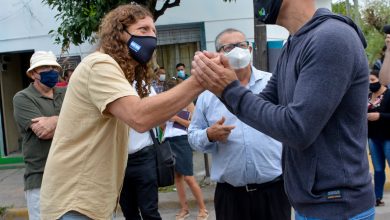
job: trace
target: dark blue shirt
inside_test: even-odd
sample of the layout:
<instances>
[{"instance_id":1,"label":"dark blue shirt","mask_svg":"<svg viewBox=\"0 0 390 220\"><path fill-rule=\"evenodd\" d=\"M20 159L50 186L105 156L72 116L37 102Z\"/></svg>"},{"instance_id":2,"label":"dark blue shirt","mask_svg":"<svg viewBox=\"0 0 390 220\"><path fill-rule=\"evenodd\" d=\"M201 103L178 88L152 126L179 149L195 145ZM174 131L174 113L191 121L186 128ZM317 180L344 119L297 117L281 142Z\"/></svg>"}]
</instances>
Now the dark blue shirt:
<instances>
[{"instance_id":1,"label":"dark blue shirt","mask_svg":"<svg viewBox=\"0 0 390 220\"><path fill-rule=\"evenodd\" d=\"M348 18L335 15L326 9L318 9L314 16L295 35L290 37L282 51L275 71L266 88L256 96L249 90L240 86L238 80L231 83L223 92L222 99L229 109L247 124L283 143L284 149L283 155L285 186L286 192L294 209L303 215L323 219L346 219L374 207L374 196L371 178L369 171L366 147L367 139L368 64L364 49L366 43L361 32L353 22Z\"/></svg>"}]
</instances>

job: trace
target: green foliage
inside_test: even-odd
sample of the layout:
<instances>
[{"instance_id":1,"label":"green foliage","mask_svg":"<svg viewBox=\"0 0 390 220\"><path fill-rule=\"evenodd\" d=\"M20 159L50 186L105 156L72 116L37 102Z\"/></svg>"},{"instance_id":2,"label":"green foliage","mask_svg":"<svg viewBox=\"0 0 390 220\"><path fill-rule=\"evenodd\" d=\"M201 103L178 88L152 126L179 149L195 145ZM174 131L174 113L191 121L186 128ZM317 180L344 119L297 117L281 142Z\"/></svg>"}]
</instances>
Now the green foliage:
<instances>
[{"instance_id":1,"label":"green foliage","mask_svg":"<svg viewBox=\"0 0 390 220\"><path fill-rule=\"evenodd\" d=\"M0 217L4 217L5 214L8 207L4 207L0 206Z\"/></svg>"},{"instance_id":2,"label":"green foliage","mask_svg":"<svg viewBox=\"0 0 390 220\"><path fill-rule=\"evenodd\" d=\"M351 9L350 14L347 14L347 6L345 1L339 1L337 2L332 4L331 8L333 12L337 14L341 14L347 16L351 17L349 18L354 18L355 16L359 14L359 12ZM353 7L353 6L354 5L350 6Z\"/></svg>"},{"instance_id":3,"label":"green foliage","mask_svg":"<svg viewBox=\"0 0 390 220\"><path fill-rule=\"evenodd\" d=\"M13 208L13 204L12 206L0 206L0 219L4 219L6 217L7 211L8 209Z\"/></svg>"},{"instance_id":4,"label":"green foliage","mask_svg":"<svg viewBox=\"0 0 390 220\"><path fill-rule=\"evenodd\" d=\"M384 24L390 24L390 1L376 0L368 0L363 8L358 11L352 10L350 16L352 18L357 16L360 18L358 24L361 28L366 38L368 45L366 49L366 53L370 64L371 65L379 58L381 50L384 45L385 34L382 32ZM332 11L339 14L347 15L346 10L346 1L338 1L332 5Z\"/></svg>"},{"instance_id":5,"label":"green foliage","mask_svg":"<svg viewBox=\"0 0 390 220\"><path fill-rule=\"evenodd\" d=\"M366 51L370 65L374 63L376 59L378 59L381 51L384 44L385 35L383 32L383 26L390 23L390 5L389 1L377 0L370 0L366 5L361 11L362 15L362 22L361 27L365 35L368 45Z\"/></svg>"},{"instance_id":6,"label":"green foliage","mask_svg":"<svg viewBox=\"0 0 390 220\"><path fill-rule=\"evenodd\" d=\"M106 13L119 5L134 2L143 5L149 9L154 16L154 19L157 20L159 16L163 15L166 9L178 6L180 5L180 0L163 0L165 1L162 5L161 9L157 10L156 8L157 0L112 0L108 1L104 0L87 0L83 1L75 0L42 0L43 3L49 5L50 9L55 9L59 12L55 17L55 19L61 22L57 30L52 30L48 33L53 35L55 43L62 45L62 50L65 51L69 49L70 44L79 45L86 41L93 44L96 40L95 34L98 30L101 20Z\"/></svg>"},{"instance_id":7,"label":"green foliage","mask_svg":"<svg viewBox=\"0 0 390 220\"><path fill-rule=\"evenodd\" d=\"M377 0L370 0L364 9L362 9L362 13L364 22L364 25L369 26L381 32L383 28L384 25L389 24L390 20L390 5L389 1Z\"/></svg>"}]
</instances>

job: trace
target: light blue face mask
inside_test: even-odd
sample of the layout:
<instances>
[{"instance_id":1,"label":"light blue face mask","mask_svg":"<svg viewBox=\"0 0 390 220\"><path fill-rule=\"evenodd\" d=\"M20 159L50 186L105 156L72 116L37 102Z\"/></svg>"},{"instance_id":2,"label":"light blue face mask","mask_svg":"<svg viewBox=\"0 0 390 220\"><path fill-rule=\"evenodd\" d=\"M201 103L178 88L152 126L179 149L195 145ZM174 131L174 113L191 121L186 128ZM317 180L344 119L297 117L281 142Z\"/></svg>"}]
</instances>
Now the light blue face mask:
<instances>
[{"instance_id":1,"label":"light blue face mask","mask_svg":"<svg viewBox=\"0 0 390 220\"><path fill-rule=\"evenodd\" d=\"M183 70L179 70L177 73L177 77L184 79L185 78L185 74Z\"/></svg>"}]
</instances>

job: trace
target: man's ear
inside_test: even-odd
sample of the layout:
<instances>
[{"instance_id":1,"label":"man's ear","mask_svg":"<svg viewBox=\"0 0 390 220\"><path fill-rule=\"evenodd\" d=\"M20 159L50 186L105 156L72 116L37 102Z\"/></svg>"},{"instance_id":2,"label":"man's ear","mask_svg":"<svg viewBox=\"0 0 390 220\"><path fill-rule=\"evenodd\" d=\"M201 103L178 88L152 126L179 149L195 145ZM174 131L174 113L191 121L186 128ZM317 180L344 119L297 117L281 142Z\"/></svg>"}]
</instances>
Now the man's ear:
<instances>
[{"instance_id":1,"label":"man's ear","mask_svg":"<svg viewBox=\"0 0 390 220\"><path fill-rule=\"evenodd\" d=\"M35 79L40 80L40 78L36 75L40 75L39 74L35 69L31 71L31 79L33 80L37 80Z\"/></svg>"},{"instance_id":2,"label":"man's ear","mask_svg":"<svg viewBox=\"0 0 390 220\"><path fill-rule=\"evenodd\" d=\"M248 47L250 52L251 54L253 50L252 46L251 46Z\"/></svg>"}]
</instances>

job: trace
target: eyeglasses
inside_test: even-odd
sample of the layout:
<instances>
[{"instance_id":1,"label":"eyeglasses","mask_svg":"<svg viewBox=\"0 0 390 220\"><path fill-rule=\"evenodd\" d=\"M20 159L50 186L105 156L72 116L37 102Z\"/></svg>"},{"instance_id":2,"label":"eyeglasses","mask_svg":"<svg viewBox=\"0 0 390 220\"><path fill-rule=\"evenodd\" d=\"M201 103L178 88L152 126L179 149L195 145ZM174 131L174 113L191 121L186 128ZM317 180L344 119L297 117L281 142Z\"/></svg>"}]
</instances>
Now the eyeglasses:
<instances>
[{"instance_id":1,"label":"eyeglasses","mask_svg":"<svg viewBox=\"0 0 390 220\"><path fill-rule=\"evenodd\" d=\"M249 42L247 41L243 41L238 43L232 44L227 44L223 45L219 48L218 52L222 50L227 53L234 49L236 47L238 47L244 49L248 49L249 45Z\"/></svg>"}]
</instances>

